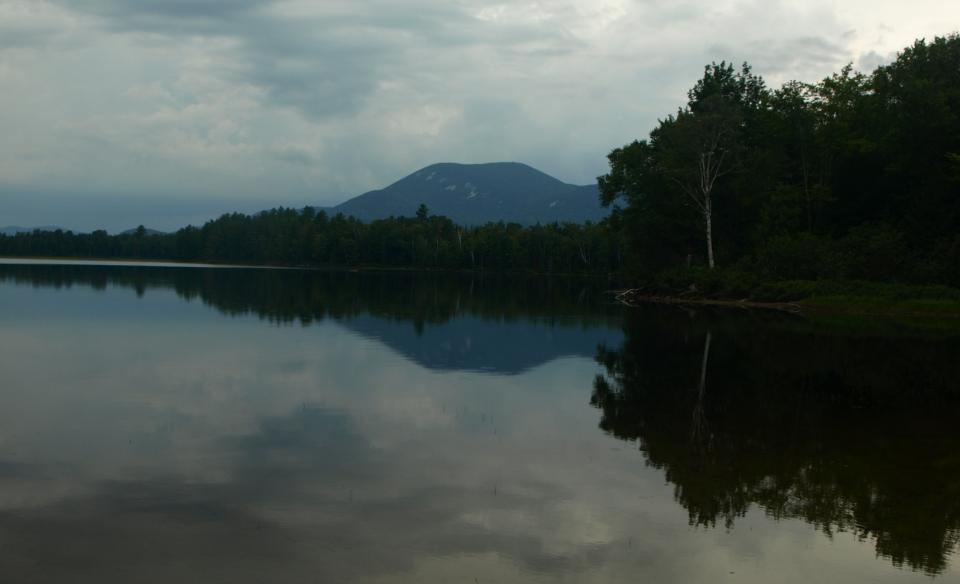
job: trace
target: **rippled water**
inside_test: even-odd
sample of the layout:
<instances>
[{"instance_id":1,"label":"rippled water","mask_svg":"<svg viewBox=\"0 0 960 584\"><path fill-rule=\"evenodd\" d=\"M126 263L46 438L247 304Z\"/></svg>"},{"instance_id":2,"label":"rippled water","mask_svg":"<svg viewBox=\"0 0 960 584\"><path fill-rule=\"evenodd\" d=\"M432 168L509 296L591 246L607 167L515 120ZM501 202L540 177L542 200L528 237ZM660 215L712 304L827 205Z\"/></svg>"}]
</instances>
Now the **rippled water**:
<instances>
[{"instance_id":1,"label":"rippled water","mask_svg":"<svg viewBox=\"0 0 960 584\"><path fill-rule=\"evenodd\" d=\"M954 556L960 535L960 337L951 326L916 327L752 313L619 308L610 304L602 281L421 274L118 266L0 264L0 582L859 582L960 581Z\"/></svg>"}]
</instances>

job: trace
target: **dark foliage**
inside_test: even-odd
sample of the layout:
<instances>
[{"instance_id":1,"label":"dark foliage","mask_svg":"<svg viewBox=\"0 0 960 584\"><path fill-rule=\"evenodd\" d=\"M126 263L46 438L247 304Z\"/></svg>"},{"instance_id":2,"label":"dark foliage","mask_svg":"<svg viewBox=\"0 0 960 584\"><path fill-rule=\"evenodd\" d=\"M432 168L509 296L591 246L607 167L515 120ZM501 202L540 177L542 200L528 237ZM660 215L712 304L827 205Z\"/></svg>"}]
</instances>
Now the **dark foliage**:
<instances>
[{"instance_id":1,"label":"dark foliage","mask_svg":"<svg viewBox=\"0 0 960 584\"><path fill-rule=\"evenodd\" d=\"M728 313L686 312L647 307L628 312L622 347L601 347L596 358L606 371L596 378L591 403L601 411L600 428L617 437L637 443L649 464L664 471L692 525L731 527L753 507L777 519L803 519L829 535L845 531L874 543L878 555L933 576L944 571L960 539L960 458L957 454L960 440L955 429L960 400L956 382L960 338L955 334L928 334L903 329L883 330L819 326L803 319L768 313L751 315L750 327L743 327L743 316Z\"/></svg>"},{"instance_id":2,"label":"dark foliage","mask_svg":"<svg viewBox=\"0 0 960 584\"><path fill-rule=\"evenodd\" d=\"M171 234L148 234L142 231L111 236L102 230L83 235L62 231L26 233L0 239L1 255L118 258L308 266L367 266L508 271L530 271L548 273L614 272L620 269L621 256L618 238L607 223L575 223L522 226L518 224L492 223L476 227L460 227L445 217L431 216L422 204L415 217L389 218L366 223L339 214L333 217L309 207L299 210L279 208L253 215L229 214L207 223L200 228L190 226Z\"/></svg>"},{"instance_id":3,"label":"dark foliage","mask_svg":"<svg viewBox=\"0 0 960 584\"><path fill-rule=\"evenodd\" d=\"M960 36L917 42L902 52L897 60L866 77L849 67L815 85L792 82L772 91L745 66L739 71L724 63L707 66L704 76L689 93L689 103L675 115L664 118L648 138L616 149L609 156L610 172L599 179L604 204L617 204L631 255L629 264L647 273L707 263L701 163L713 161L716 181L711 185L713 234L718 265L750 271L768 280L801 279L855 279L894 282L960 285L960 93Z\"/></svg>"}]
</instances>

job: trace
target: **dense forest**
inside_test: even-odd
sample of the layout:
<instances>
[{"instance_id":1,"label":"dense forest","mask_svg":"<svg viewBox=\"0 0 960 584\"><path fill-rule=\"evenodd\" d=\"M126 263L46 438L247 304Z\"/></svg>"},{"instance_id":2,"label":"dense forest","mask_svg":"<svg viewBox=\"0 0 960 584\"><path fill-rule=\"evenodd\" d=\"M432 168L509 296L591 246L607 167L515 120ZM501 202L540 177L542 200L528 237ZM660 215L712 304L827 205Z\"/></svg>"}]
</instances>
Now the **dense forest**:
<instances>
[{"instance_id":1,"label":"dense forest","mask_svg":"<svg viewBox=\"0 0 960 584\"><path fill-rule=\"evenodd\" d=\"M609 155L610 173L600 178L603 202L620 206L611 222L625 227L632 265L646 273L688 265L732 267L771 279L851 279L960 285L960 37L954 36L918 42L903 51L895 61L865 76L848 67L816 84L790 82L773 91L746 64L738 69L726 63L707 65L704 75L689 92L687 105L661 121L648 137L617 149Z\"/></svg>"},{"instance_id":2,"label":"dense forest","mask_svg":"<svg viewBox=\"0 0 960 584\"><path fill-rule=\"evenodd\" d=\"M599 178L602 202L613 209L610 217L598 223L532 225L495 223L463 227L422 207L416 216L366 222L313 209L276 209L253 215L227 214L200 227L188 226L172 234L152 235L142 229L130 234L39 232L0 237L1 255L158 259L319 266L371 266L551 272L622 272L637 280L664 273L688 279L698 274L745 274L764 280L858 280L960 286L960 37L955 35L917 42L868 76L848 67L816 84L790 82L773 90L747 65L711 64L689 92L687 105L661 120L649 136L609 153L610 172Z\"/></svg>"}]
</instances>

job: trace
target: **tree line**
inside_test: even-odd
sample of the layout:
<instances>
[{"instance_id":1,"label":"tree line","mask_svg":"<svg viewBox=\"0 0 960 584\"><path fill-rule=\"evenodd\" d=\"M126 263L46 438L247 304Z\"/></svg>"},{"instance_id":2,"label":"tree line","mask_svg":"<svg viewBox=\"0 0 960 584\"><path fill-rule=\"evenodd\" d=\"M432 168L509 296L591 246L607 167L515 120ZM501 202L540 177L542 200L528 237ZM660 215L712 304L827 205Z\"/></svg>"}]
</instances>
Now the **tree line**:
<instances>
[{"instance_id":1,"label":"tree line","mask_svg":"<svg viewBox=\"0 0 960 584\"><path fill-rule=\"evenodd\" d=\"M39 232L0 237L0 255L130 258L306 265L408 267L561 273L623 272L634 279L723 268L726 273L747 273L766 280L863 280L960 286L960 37L953 35L916 43L867 76L849 66L815 84L792 81L772 90L746 63L740 68L724 62L708 65L679 111L662 119L648 137L613 150L608 157L610 171L599 179L601 201L612 209L610 217L597 223L524 226L505 222L467 227L421 209L416 217L394 217L368 223L310 208L297 210L280 208L252 215L231 213L198 227L188 226L172 234L152 235L142 229L130 234Z\"/></svg>"},{"instance_id":2,"label":"tree line","mask_svg":"<svg viewBox=\"0 0 960 584\"><path fill-rule=\"evenodd\" d=\"M104 230L87 234L62 231L24 233L0 238L0 255L116 258L312 266L368 266L507 271L532 271L546 273L614 272L621 268L621 254L609 223L569 223L526 226L501 222L469 227L458 225L444 216L431 216L423 205L416 217L392 217L367 223L339 214L330 217L324 210L278 208L251 215L231 213L198 227L189 226L170 234L151 234L141 227L130 233L109 236Z\"/></svg>"}]
</instances>

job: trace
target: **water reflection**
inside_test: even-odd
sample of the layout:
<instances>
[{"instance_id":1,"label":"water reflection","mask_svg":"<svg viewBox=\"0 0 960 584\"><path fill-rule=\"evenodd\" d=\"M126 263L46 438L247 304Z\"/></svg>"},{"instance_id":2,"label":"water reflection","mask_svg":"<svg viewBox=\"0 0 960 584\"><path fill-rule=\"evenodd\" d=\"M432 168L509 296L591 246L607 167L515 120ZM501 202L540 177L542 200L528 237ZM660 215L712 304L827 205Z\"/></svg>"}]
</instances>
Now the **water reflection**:
<instances>
[{"instance_id":1,"label":"water reflection","mask_svg":"<svg viewBox=\"0 0 960 584\"><path fill-rule=\"evenodd\" d=\"M687 314L680 311L636 310L625 320L626 339L621 347L601 349L597 358L607 373L596 378L591 403L602 411L601 428L624 440L637 441L648 463L664 472L692 525L731 527L755 505L774 519L802 518L828 535L847 531L875 544L877 554L931 575L943 572L960 539L960 387L960 343L954 335L923 335L900 330L866 331L784 317L754 315L747 327L743 317L709 313Z\"/></svg>"},{"instance_id":2,"label":"water reflection","mask_svg":"<svg viewBox=\"0 0 960 584\"><path fill-rule=\"evenodd\" d=\"M599 449L603 461L606 439L591 429L581 393L595 371L591 358L598 342L621 339L615 313L596 301L597 284L572 281L451 279L429 275L83 268L26 268L0 269L0 367L5 381L0 414L0 580L44 582L223 582L524 581L566 575L590 581L621 547L601 490L590 486L572 463ZM457 349L445 358L444 342Z\"/></svg>"},{"instance_id":3,"label":"water reflection","mask_svg":"<svg viewBox=\"0 0 960 584\"><path fill-rule=\"evenodd\" d=\"M620 340L619 311L601 296L610 284L598 279L558 278L404 272L366 272L236 269L192 269L155 267L51 265L0 265L0 281L26 286L62 289L78 286L102 291L110 288L131 289L141 298L150 290L173 290L184 300L199 300L224 314L239 316L254 314L273 323L310 325L330 318L365 336L376 339L423 366L439 370L473 370L516 374L563 356L592 356L599 342Z\"/></svg>"},{"instance_id":4,"label":"water reflection","mask_svg":"<svg viewBox=\"0 0 960 584\"><path fill-rule=\"evenodd\" d=\"M672 311L629 311L628 317L602 300L603 281L451 277L432 274L0 266L0 582L306 582L719 582L905 582L958 576L947 555L956 544L957 439L950 431L956 339L842 330L808 322L742 315L718 318ZM641 444L643 453L597 430L597 410L585 404L591 387L606 431ZM920 570L898 569L873 551Z\"/></svg>"}]
</instances>

